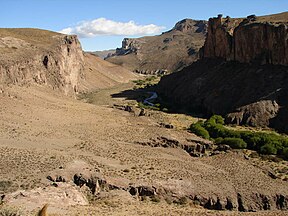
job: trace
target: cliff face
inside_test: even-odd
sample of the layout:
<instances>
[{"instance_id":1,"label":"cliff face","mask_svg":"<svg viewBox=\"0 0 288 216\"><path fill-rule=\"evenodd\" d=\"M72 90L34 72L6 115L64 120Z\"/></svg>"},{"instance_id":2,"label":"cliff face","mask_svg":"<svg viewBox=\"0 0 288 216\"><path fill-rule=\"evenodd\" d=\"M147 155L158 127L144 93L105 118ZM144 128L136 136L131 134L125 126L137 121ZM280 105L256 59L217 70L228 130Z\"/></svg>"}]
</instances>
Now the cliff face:
<instances>
[{"instance_id":1,"label":"cliff face","mask_svg":"<svg viewBox=\"0 0 288 216\"><path fill-rule=\"evenodd\" d=\"M182 108L189 112L198 112L208 116L214 114L220 114L226 117L227 123L246 124L254 126L272 127L282 131L288 132L287 122L288 114L287 108L288 106L287 100L288 90L287 86L288 80L288 45L288 13L281 13L283 14L261 17L250 16L245 19L236 19L217 17L209 20L208 29L208 34L204 46L201 50L201 60L197 62L177 73L162 78L159 84L159 93Z\"/></svg>"},{"instance_id":2,"label":"cliff face","mask_svg":"<svg viewBox=\"0 0 288 216\"><path fill-rule=\"evenodd\" d=\"M0 29L0 74L1 78L0 83L2 85L16 84L17 85L28 85L33 83L50 86L54 89L58 89L68 95L73 94L78 91L79 80L83 74L84 63L84 59L81 46L76 36L69 36L43 30L33 29Z\"/></svg>"},{"instance_id":3,"label":"cliff face","mask_svg":"<svg viewBox=\"0 0 288 216\"><path fill-rule=\"evenodd\" d=\"M223 18L219 15L218 17L209 19L207 39L203 48L203 57L210 58L222 58L226 60L232 60L244 63L251 63L284 65L288 65L288 28L287 23L263 22L254 16L250 16L245 19L239 19Z\"/></svg>"},{"instance_id":4,"label":"cliff face","mask_svg":"<svg viewBox=\"0 0 288 216\"><path fill-rule=\"evenodd\" d=\"M288 81L288 69L286 66L262 65L251 65L247 63L229 62L217 59L204 59L195 63L179 72L163 77L158 86L159 93L170 101L173 101L177 108L182 108L189 112L199 113L205 116L209 116L213 114L219 114L225 116L227 122L243 125L260 126L264 127L269 126L276 128L283 131L288 131L287 122L287 104L286 100L288 91L287 85Z\"/></svg>"},{"instance_id":5,"label":"cliff face","mask_svg":"<svg viewBox=\"0 0 288 216\"><path fill-rule=\"evenodd\" d=\"M122 47L117 49L115 53L107 57L106 60L113 63L124 66L133 71L144 74L156 74L176 71L183 68L199 58L198 50L203 46L207 29L207 21L197 21L189 19L185 19L178 22L170 31L162 33L161 35L138 38L125 38L122 43Z\"/></svg>"},{"instance_id":6,"label":"cliff face","mask_svg":"<svg viewBox=\"0 0 288 216\"><path fill-rule=\"evenodd\" d=\"M241 62L250 62L255 61L262 64L288 65L288 26L283 24L278 25L274 25L269 23L250 23L241 25L235 29L234 36L234 45L232 55L234 54L234 60Z\"/></svg>"}]
</instances>

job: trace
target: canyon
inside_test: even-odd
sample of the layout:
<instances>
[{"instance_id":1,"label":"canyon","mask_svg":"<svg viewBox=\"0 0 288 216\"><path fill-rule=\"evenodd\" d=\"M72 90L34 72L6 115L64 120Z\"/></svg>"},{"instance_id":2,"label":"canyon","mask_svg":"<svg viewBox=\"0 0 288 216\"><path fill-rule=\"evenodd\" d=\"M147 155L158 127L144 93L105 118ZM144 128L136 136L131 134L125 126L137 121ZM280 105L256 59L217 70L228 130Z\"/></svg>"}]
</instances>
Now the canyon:
<instances>
[{"instance_id":1,"label":"canyon","mask_svg":"<svg viewBox=\"0 0 288 216\"><path fill-rule=\"evenodd\" d=\"M187 67L178 73L163 77L159 84L158 89L162 96L174 102L177 106L186 108L187 111L201 113L206 116L214 114L218 114L226 116L226 123L276 128L278 131L287 132L287 128L285 120L287 116L285 99L287 94L286 81L287 83L287 37L288 33L287 22L287 13L283 13L264 17L248 16L247 18L235 19L228 17L224 18L220 15L209 20L207 37L205 43L200 52L201 58L198 62Z\"/></svg>"},{"instance_id":2,"label":"canyon","mask_svg":"<svg viewBox=\"0 0 288 216\"><path fill-rule=\"evenodd\" d=\"M187 131L188 126L202 118L176 113L168 113L141 107L138 99L146 98L148 89L137 86L137 81L145 82L146 74L157 74L161 70L174 73L162 77L159 85L153 86L162 97L189 111L195 111L209 115L216 113L226 115L226 122L266 126L272 126L272 118L277 126L286 128L286 101L287 61L281 47L288 42L280 40L287 32L286 13L267 17L251 17L246 19L212 18L207 25L206 21L185 20L178 22L172 30L154 38L124 39L123 47L117 51L121 54L110 57L106 61L90 53L83 52L77 37L38 29L0 29L0 169L0 210L7 208L17 208L24 215L35 214L48 202L48 215L188 215L286 215L288 207L287 161L277 161L275 157L265 160L255 152L248 150L240 150L218 145L212 140L207 140ZM147 60L147 68L133 62L124 68L126 60L130 58L146 58L149 49L159 49L158 58ZM246 33L253 34L253 42L259 37L267 37L267 43L248 44ZM179 53L179 59L172 56L173 62L168 57L173 52ZM117 65L110 59L122 59L127 58ZM150 39L160 46L147 45ZM235 37L239 32L243 45ZM276 42L270 43L269 37L277 38ZM162 46L168 46L166 55ZM267 51L261 52L263 45ZM205 41L206 28L208 32ZM257 35L251 29L256 29Z\"/></svg>"},{"instance_id":3,"label":"canyon","mask_svg":"<svg viewBox=\"0 0 288 216\"><path fill-rule=\"evenodd\" d=\"M1 74L0 87L3 89L11 85L28 86L32 84L36 84L42 86L47 86L66 95L73 96L80 92L90 91L94 88L105 88L120 83L127 82L132 79L138 77L128 70L106 62L92 54L83 52L77 36L73 35L64 35L54 32L36 29L0 29L0 76Z\"/></svg>"}]
</instances>

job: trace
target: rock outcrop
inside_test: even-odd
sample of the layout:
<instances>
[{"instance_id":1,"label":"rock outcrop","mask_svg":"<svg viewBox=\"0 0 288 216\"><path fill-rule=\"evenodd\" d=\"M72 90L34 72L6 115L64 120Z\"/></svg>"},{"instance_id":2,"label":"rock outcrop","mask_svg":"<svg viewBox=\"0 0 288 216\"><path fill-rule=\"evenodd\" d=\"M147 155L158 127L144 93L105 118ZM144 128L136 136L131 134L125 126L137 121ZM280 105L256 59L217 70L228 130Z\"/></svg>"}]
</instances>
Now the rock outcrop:
<instances>
[{"instance_id":1,"label":"rock outcrop","mask_svg":"<svg viewBox=\"0 0 288 216\"><path fill-rule=\"evenodd\" d=\"M244 63L272 64L279 65L288 65L288 43L287 39L288 35L288 27L287 23L267 22L258 21L257 16L249 16L245 19L239 19L223 18L220 14L218 17L209 19L207 39L203 48L203 57L210 58L222 58L229 61L238 61Z\"/></svg>"},{"instance_id":2,"label":"rock outcrop","mask_svg":"<svg viewBox=\"0 0 288 216\"><path fill-rule=\"evenodd\" d=\"M69 95L73 94L78 91L79 81L83 75L84 63L84 59L81 45L76 36L72 35L70 36L44 30L34 29L0 29L0 48L1 52L0 57L0 74L1 76L0 85L7 85L13 84L20 85L28 85L32 83L36 83L42 85L48 85L54 89L58 89Z\"/></svg>"},{"instance_id":3,"label":"rock outcrop","mask_svg":"<svg viewBox=\"0 0 288 216\"><path fill-rule=\"evenodd\" d=\"M49 181L45 187L31 190L22 190L11 193L5 194L3 200L6 206L21 206L30 211L47 203L54 209L59 209L77 205L89 205L88 200L105 200L105 197L112 197L116 194L125 194L125 198L121 195L121 199L130 199L126 195L130 194L136 200L150 200L154 202L164 201L184 205L191 202L195 205L199 205L207 209L218 210L225 210L246 212L250 211L271 210L288 210L288 204L287 185L281 180L272 178L259 167L255 166L239 152L232 152L225 154L214 155L212 161L210 157L195 160L194 166L190 167L193 171L193 177L184 176L180 178L154 179L148 182L146 179L132 180L126 177L106 176L96 167L81 160L72 161L54 170L49 172ZM66 181L57 181L61 175L61 180L66 179ZM167 138L165 142L171 142ZM172 140L173 145L177 142Z\"/></svg>"},{"instance_id":4,"label":"rock outcrop","mask_svg":"<svg viewBox=\"0 0 288 216\"><path fill-rule=\"evenodd\" d=\"M202 206L207 209L220 210L229 210L246 212L248 211L271 210L288 210L288 197L285 189L287 186L279 180L273 179L253 165L243 157L242 153L229 153L224 155L213 156L219 159L215 166L223 160L226 162L218 172L219 176L225 179L226 185L221 184L217 186L211 183L207 179L200 181L193 179L182 179L156 180L149 184L145 182L132 183L126 179L104 178L97 168L96 169L92 166L83 161L73 161L62 168L54 171L50 176L56 180L55 176L60 176L71 181L73 179L74 184L80 187L82 192L86 192L82 188L88 189L87 192L99 198L103 192L116 191L120 190L129 192L130 195L140 198L147 197L169 200L174 203L183 204L190 202ZM263 181L256 187L252 190L246 190L247 184L237 180L243 173L246 174L244 178L245 182L252 181L248 184L256 184L255 179L259 178ZM165 138L160 138L170 145L178 145L178 141ZM239 173L239 164L245 164L246 168ZM228 176L233 173L237 177L236 180L232 178L228 180ZM255 173L255 176L249 176L251 171ZM61 186L66 184L60 183L56 183ZM233 162L229 162L233 156ZM208 179L212 177L208 175Z\"/></svg>"},{"instance_id":5,"label":"rock outcrop","mask_svg":"<svg viewBox=\"0 0 288 216\"><path fill-rule=\"evenodd\" d=\"M263 17L249 16L245 19L233 19L228 17L224 18L220 15L209 20L208 32L204 47L201 50L202 59L179 72L162 78L159 84L159 93L174 103L178 108L181 107L185 109L189 112L197 112L208 116L214 114L219 114L225 116L228 123L233 123L242 125L246 124L254 126L272 127L282 131L288 132L287 123L287 103L285 99L288 93L287 85L288 61L288 48L287 44L288 30L288 13L282 13L282 14Z\"/></svg>"},{"instance_id":6,"label":"rock outcrop","mask_svg":"<svg viewBox=\"0 0 288 216\"><path fill-rule=\"evenodd\" d=\"M185 19L180 21L169 31L157 36L152 36L133 39L131 38L126 38L123 40L121 48L117 48L115 53L107 57L106 60L113 63L124 66L135 72L143 74L163 74L179 70L197 60L199 56L198 53L199 49L203 46L207 29L207 22L200 20L198 21L189 19Z\"/></svg>"}]
</instances>

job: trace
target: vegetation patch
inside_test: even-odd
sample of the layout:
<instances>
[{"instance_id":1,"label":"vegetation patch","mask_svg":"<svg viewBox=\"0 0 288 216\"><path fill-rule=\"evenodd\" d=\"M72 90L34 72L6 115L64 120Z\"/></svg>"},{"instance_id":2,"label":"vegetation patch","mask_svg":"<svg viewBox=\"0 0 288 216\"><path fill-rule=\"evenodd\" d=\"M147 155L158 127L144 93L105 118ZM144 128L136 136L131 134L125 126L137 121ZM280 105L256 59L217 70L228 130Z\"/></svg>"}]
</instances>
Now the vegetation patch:
<instances>
[{"instance_id":1,"label":"vegetation patch","mask_svg":"<svg viewBox=\"0 0 288 216\"><path fill-rule=\"evenodd\" d=\"M258 153L266 155L276 155L288 160L288 138L274 132L264 132L242 131L238 131L226 128L224 124L224 118L218 115L214 115L204 122L200 121L191 125L189 130L197 135L202 137L206 139L210 139L214 140L218 144L226 144L233 148L238 149L248 148L248 149L257 151Z\"/></svg>"},{"instance_id":2,"label":"vegetation patch","mask_svg":"<svg viewBox=\"0 0 288 216\"><path fill-rule=\"evenodd\" d=\"M159 78L158 76L149 76L144 79L136 80L132 81L136 84L135 89L140 88L145 88L150 87L158 83L160 79Z\"/></svg>"},{"instance_id":3,"label":"vegetation patch","mask_svg":"<svg viewBox=\"0 0 288 216\"><path fill-rule=\"evenodd\" d=\"M221 143L224 144L228 145L232 148L237 149L242 149L247 148L247 144L243 139L239 138L229 137L225 137L227 138L222 139Z\"/></svg>"},{"instance_id":4,"label":"vegetation patch","mask_svg":"<svg viewBox=\"0 0 288 216\"><path fill-rule=\"evenodd\" d=\"M209 132L204 128L204 124L203 121L199 121L199 122L192 124L191 125L189 129L190 131L198 136L202 137L206 139L209 139L210 137Z\"/></svg>"}]
</instances>

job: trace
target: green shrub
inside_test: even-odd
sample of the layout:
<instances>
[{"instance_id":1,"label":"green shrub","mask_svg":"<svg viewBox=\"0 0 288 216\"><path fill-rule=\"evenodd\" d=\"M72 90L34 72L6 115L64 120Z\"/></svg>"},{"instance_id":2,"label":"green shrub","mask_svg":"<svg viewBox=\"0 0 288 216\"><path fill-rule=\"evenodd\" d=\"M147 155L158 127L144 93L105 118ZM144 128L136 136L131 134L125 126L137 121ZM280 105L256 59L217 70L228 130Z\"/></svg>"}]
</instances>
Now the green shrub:
<instances>
[{"instance_id":1,"label":"green shrub","mask_svg":"<svg viewBox=\"0 0 288 216\"><path fill-rule=\"evenodd\" d=\"M247 147L247 144L243 139L239 138L234 138L226 137L228 138L224 138L221 143L229 145L231 148L238 149L242 149Z\"/></svg>"},{"instance_id":2,"label":"green shrub","mask_svg":"<svg viewBox=\"0 0 288 216\"><path fill-rule=\"evenodd\" d=\"M269 155L270 154L277 154L277 149L272 145L274 144L268 143L264 145L260 148L260 153Z\"/></svg>"},{"instance_id":3,"label":"green shrub","mask_svg":"<svg viewBox=\"0 0 288 216\"><path fill-rule=\"evenodd\" d=\"M242 139L247 143L247 147L252 150L256 150L255 142L251 140L255 139L254 138L255 133L248 131L244 131L240 132L241 139Z\"/></svg>"},{"instance_id":4,"label":"green shrub","mask_svg":"<svg viewBox=\"0 0 288 216\"><path fill-rule=\"evenodd\" d=\"M210 137L214 138L221 137L227 137L227 130L224 126L220 124L216 124L212 122L207 122L207 120L204 124L204 128L209 132Z\"/></svg>"},{"instance_id":5,"label":"green shrub","mask_svg":"<svg viewBox=\"0 0 288 216\"><path fill-rule=\"evenodd\" d=\"M206 121L213 124L217 124L224 125L224 118L222 116L218 115L214 115L212 116Z\"/></svg>"},{"instance_id":6,"label":"green shrub","mask_svg":"<svg viewBox=\"0 0 288 216\"><path fill-rule=\"evenodd\" d=\"M225 132L225 137L230 137L239 138L243 139L241 137L241 132L239 131L226 129Z\"/></svg>"},{"instance_id":7,"label":"green shrub","mask_svg":"<svg viewBox=\"0 0 288 216\"><path fill-rule=\"evenodd\" d=\"M223 140L223 138L221 137L217 137L219 138L214 139L214 142L217 144L221 144Z\"/></svg>"},{"instance_id":8,"label":"green shrub","mask_svg":"<svg viewBox=\"0 0 288 216\"><path fill-rule=\"evenodd\" d=\"M288 139L286 137L282 139L282 143L283 147L288 147Z\"/></svg>"},{"instance_id":9,"label":"green shrub","mask_svg":"<svg viewBox=\"0 0 288 216\"><path fill-rule=\"evenodd\" d=\"M196 134L196 135L206 139L209 139L210 137L208 131L203 127L202 127L200 122L196 122L198 123L192 124L191 125L189 129L192 133Z\"/></svg>"},{"instance_id":10,"label":"green shrub","mask_svg":"<svg viewBox=\"0 0 288 216\"><path fill-rule=\"evenodd\" d=\"M287 147L283 149L282 155L285 160L288 160L288 147Z\"/></svg>"},{"instance_id":11,"label":"green shrub","mask_svg":"<svg viewBox=\"0 0 288 216\"><path fill-rule=\"evenodd\" d=\"M288 160L288 138L275 133L260 132L242 131L233 130L229 129L224 126L224 119L218 115L214 115L208 119L204 122L200 121L190 126L190 131L201 137L208 139L212 137L217 145L221 143L226 144L234 148L239 149L246 148L257 151L258 153L265 154L276 154Z\"/></svg>"}]
</instances>

